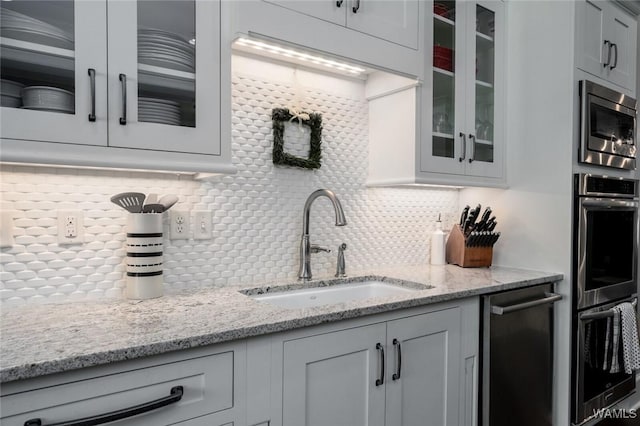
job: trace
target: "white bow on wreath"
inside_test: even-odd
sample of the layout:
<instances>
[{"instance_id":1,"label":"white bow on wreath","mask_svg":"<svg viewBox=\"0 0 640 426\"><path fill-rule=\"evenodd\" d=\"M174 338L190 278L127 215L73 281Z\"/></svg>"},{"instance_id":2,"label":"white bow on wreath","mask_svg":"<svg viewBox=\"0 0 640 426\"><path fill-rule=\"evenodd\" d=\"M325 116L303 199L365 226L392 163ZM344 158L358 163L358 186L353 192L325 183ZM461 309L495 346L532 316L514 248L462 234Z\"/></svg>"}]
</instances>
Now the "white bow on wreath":
<instances>
[{"instance_id":1,"label":"white bow on wreath","mask_svg":"<svg viewBox=\"0 0 640 426\"><path fill-rule=\"evenodd\" d=\"M301 111L294 107L289 107L288 110L292 117L288 120L292 123L294 119L297 119L299 125L301 131L302 129L303 120L309 120L311 116L307 113Z\"/></svg>"}]
</instances>

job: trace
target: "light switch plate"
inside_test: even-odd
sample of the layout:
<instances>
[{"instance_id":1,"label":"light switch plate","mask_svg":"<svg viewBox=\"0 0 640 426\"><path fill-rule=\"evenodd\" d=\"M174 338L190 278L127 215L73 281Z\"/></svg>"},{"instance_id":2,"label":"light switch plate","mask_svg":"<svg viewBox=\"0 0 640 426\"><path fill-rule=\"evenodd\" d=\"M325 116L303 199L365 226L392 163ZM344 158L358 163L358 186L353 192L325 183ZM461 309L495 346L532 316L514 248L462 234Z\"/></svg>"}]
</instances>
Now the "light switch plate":
<instances>
[{"instance_id":1,"label":"light switch plate","mask_svg":"<svg viewBox=\"0 0 640 426\"><path fill-rule=\"evenodd\" d=\"M194 211L194 239L200 240L211 239L212 237L212 211Z\"/></svg>"},{"instance_id":2,"label":"light switch plate","mask_svg":"<svg viewBox=\"0 0 640 426\"><path fill-rule=\"evenodd\" d=\"M58 213L58 242L61 244L72 244L84 242L84 233L83 212L79 210L60 210Z\"/></svg>"},{"instance_id":3,"label":"light switch plate","mask_svg":"<svg viewBox=\"0 0 640 426\"><path fill-rule=\"evenodd\" d=\"M13 220L15 216L15 211L12 210L0 211L0 247L12 247L14 243L14 239L13 235L14 231L14 227Z\"/></svg>"}]
</instances>

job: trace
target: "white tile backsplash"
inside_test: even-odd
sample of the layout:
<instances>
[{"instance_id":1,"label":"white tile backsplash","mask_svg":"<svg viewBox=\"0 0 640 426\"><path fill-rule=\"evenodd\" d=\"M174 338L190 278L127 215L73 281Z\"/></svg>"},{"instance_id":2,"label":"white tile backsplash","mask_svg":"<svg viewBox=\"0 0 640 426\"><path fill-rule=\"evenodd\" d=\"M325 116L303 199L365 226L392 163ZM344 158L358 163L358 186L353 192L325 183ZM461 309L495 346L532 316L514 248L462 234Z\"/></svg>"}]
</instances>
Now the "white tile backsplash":
<instances>
[{"instance_id":1,"label":"white tile backsplash","mask_svg":"<svg viewBox=\"0 0 640 426\"><path fill-rule=\"evenodd\" d=\"M213 214L213 237L209 240L168 240L168 217L165 221L164 281L167 288L178 289L296 279L303 206L307 196L317 188L331 188L342 202L348 223L347 227L335 227L333 210L329 201L321 197L312 206L310 227L312 242L331 248L333 253L313 254L312 269L316 278L334 275L338 244L345 242L349 245L345 253L347 270L386 265L418 264L428 262L430 234L433 230L438 213L442 213L446 228L456 219L458 198L457 190L430 189L367 188L367 103L364 97L364 83L305 71L243 57L235 57L233 82L232 155L238 174L218 177L215 182L198 182L189 177L150 173L13 166L3 166L0 174L1 208L15 211L13 247L0 249L0 300L5 305L94 298L123 298L126 212L108 201L114 193L135 190L161 194L174 193L181 199L174 209L189 210L211 210ZM322 168L314 171L274 167L272 161L271 108L297 105L307 110L321 113L323 118ZM85 240L84 244L60 245L57 241L57 210L81 210L84 216Z\"/></svg>"}]
</instances>

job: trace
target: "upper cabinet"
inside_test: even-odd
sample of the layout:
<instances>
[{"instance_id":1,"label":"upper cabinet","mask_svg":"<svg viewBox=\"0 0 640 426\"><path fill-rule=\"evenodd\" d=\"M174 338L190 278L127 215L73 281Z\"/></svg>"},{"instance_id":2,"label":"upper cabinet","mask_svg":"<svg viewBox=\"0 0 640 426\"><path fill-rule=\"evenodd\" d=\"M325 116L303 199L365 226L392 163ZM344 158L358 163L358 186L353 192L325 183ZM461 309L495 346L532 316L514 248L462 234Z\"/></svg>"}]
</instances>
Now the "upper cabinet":
<instances>
[{"instance_id":1,"label":"upper cabinet","mask_svg":"<svg viewBox=\"0 0 640 426\"><path fill-rule=\"evenodd\" d=\"M370 150L369 185L386 185L414 183L493 186L504 186L504 103L505 95L504 60L505 44L504 21L504 3L499 1L437 1L430 4L432 9L425 31L430 42L426 55L427 76L421 87L387 88L392 83L380 84L372 79L369 89L370 111ZM417 117L411 116L407 107L418 111Z\"/></svg>"},{"instance_id":2,"label":"upper cabinet","mask_svg":"<svg viewBox=\"0 0 640 426\"><path fill-rule=\"evenodd\" d=\"M628 90L635 94L636 85L637 25L636 19L609 1L584 0L577 3L577 64L579 68L589 73Z\"/></svg>"},{"instance_id":3,"label":"upper cabinet","mask_svg":"<svg viewBox=\"0 0 640 426\"><path fill-rule=\"evenodd\" d=\"M419 0L380 1L376 0L344 0L340 1L316 0L307 1L293 0L266 0L266 1L321 19L414 49L418 49L419 7Z\"/></svg>"},{"instance_id":4,"label":"upper cabinet","mask_svg":"<svg viewBox=\"0 0 640 426\"><path fill-rule=\"evenodd\" d=\"M351 61L419 77L423 75L424 69L421 59L424 46L423 39L423 24L425 12L425 3L418 0L396 0L392 1L364 0L247 0L232 2L233 14L232 30L235 36L251 36L319 51Z\"/></svg>"},{"instance_id":5,"label":"upper cabinet","mask_svg":"<svg viewBox=\"0 0 640 426\"><path fill-rule=\"evenodd\" d=\"M217 1L163 1L159 0L91 1L58 0L43 2L19 0L2 3L1 39L2 105L2 161L88 166L98 166L194 172L231 171L230 158L229 124L223 125L230 115L230 57L221 58L221 37L221 3ZM222 78L228 82L223 89Z\"/></svg>"}]
</instances>

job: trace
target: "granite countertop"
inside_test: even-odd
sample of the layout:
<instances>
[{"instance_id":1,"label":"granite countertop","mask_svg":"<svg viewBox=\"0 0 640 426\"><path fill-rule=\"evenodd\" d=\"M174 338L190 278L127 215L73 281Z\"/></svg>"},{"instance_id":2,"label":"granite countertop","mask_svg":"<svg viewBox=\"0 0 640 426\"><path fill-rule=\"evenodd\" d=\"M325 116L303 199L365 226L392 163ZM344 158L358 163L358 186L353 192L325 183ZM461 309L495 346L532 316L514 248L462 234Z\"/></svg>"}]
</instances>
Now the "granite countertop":
<instances>
[{"instance_id":1,"label":"granite countertop","mask_svg":"<svg viewBox=\"0 0 640 426\"><path fill-rule=\"evenodd\" d=\"M208 289L170 294L160 298L142 301L115 300L79 302L4 308L0 316L0 382L7 382L174 351L357 317L543 283L558 281L563 278L561 274L499 267L466 269L451 265L392 268L366 272L352 276L373 276L383 280L411 286L429 285L434 287L393 296L301 309L287 309L254 300L238 291L258 292L258 287L276 291L291 285L280 283L266 285L248 285ZM327 281L317 280L306 285L316 286L326 285Z\"/></svg>"}]
</instances>

